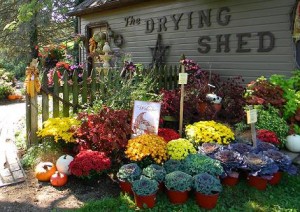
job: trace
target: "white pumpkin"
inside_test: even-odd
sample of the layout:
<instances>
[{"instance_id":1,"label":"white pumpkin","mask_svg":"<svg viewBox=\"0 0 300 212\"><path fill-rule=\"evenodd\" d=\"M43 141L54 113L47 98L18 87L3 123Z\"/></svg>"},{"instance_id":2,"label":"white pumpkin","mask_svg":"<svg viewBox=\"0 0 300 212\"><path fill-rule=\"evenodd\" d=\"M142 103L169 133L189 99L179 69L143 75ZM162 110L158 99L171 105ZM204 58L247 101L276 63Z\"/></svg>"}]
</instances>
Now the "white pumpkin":
<instances>
[{"instance_id":1,"label":"white pumpkin","mask_svg":"<svg viewBox=\"0 0 300 212\"><path fill-rule=\"evenodd\" d=\"M63 156L59 157L56 163L56 165L58 172L68 175L70 175L71 174L69 169L69 165L73 160L74 158L72 156L65 154L67 155L61 155Z\"/></svg>"},{"instance_id":2,"label":"white pumpkin","mask_svg":"<svg viewBox=\"0 0 300 212\"><path fill-rule=\"evenodd\" d=\"M286 141L287 139L285 146L286 144L286 148L292 152L300 152L300 135L294 134L288 136L287 137Z\"/></svg>"}]
</instances>

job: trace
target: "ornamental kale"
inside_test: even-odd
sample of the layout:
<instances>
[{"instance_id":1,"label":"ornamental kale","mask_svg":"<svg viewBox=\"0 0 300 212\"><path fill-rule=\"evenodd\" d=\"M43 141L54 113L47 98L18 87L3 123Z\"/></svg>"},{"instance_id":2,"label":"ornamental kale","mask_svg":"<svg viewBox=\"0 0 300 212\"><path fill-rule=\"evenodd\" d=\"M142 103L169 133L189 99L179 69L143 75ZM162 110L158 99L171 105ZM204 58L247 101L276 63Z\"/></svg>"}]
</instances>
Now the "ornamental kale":
<instances>
[{"instance_id":1,"label":"ornamental kale","mask_svg":"<svg viewBox=\"0 0 300 212\"><path fill-rule=\"evenodd\" d=\"M243 155L244 154L250 152L254 149L253 147L245 143L233 143L229 145L228 148L229 149L231 149L238 152Z\"/></svg>"},{"instance_id":2,"label":"ornamental kale","mask_svg":"<svg viewBox=\"0 0 300 212\"><path fill-rule=\"evenodd\" d=\"M166 174L166 170L161 166L156 164L152 164L143 169L143 175L145 175L145 176L155 180L158 182L162 182L163 181Z\"/></svg>"},{"instance_id":3,"label":"ornamental kale","mask_svg":"<svg viewBox=\"0 0 300 212\"><path fill-rule=\"evenodd\" d=\"M189 154L183 161L183 167L185 172L191 175L195 175L200 173L204 173L205 172L215 176L219 176L223 174L224 171L220 161L213 159L205 155L197 154Z\"/></svg>"},{"instance_id":4,"label":"ornamental kale","mask_svg":"<svg viewBox=\"0 0 300 212\"><path fill-rule=\"evenodd\" d=\"M292 161L290 157L277 150L271 149L268 150L263 152L263 154L272 159L276 163L279 168L280 171L286 172L289 174L295 174L297 173L297 169L293 164L292 166Z\"/></svg>"},{"instance_id":5,"label":"ornamental kale","mask_svg":"<svg viewBox=\"0 0 300 212\"><path fill-rule=\"evenodd\" d=\"M180 160L176 160L170 159L164 163L163 166L167 173L170 173L174 171L183 170L183 165L181 161Z\"/></svg>"},{"instance_id":6,"label":"ornamental kale","mask_svg":"<svg viewBox=\"0 0 300 212\"><path fill-rule=\"evenodd\" d=\"M258 139L257 143L257 147L253 150L253 152L258 153L272 149L273 150L278 150L278 148L274 145L270 143L264 142L260 142Z\"/></svg>"},{"instance_id":7,"label":"ornamental kale","mask_svg":"<svg viewBox=\"0 0 300 212\"><path fill-rule=\"evenodd\" d=\"M260 153L259 154L251 153L247 153L244 155L245 169L248 170L250 175L257 176L266 177L270 177L279 170L279 168L272 159Z\"/></svg>"},{"instance_id":8,"label":"ornamental kale","mask_svg":"<svg viewBox=\"0 0 300 212\"><path fill-rule=\"evenodd\" d=\"M209 156L213 155L213 154L217 152L220 147L220 145L216 143L203 143L202 145L197 148L199 149L198 153L203 154Z\"/></svg>"},{"instance_id":9,"label":"ornamental kale","mask_svg":"<svg viewBox=\"0 0 300 212\"><path fill-rule=\"evenodd\" d=\"M225 149L220 149L219 151L214 154L214 158L220 161L222 165L225 172L225 174L230 176L235 174L242 165L243 163L243 159L241 155L237 151Z\"/></svg>"},{"instance_id":10,"label":"ornamental kale","mask_svg":"<svg viewBox=\"0 0 300 212\"><path fill-rule=\"evenodd\" d=\"M131 182L135 180L139 179L142 173L142 169L135 163L128 163L130 164L126 164L120 167L119 171L117 173L117 178L121 181L127 181Z\"/></svg>"}]
</instances>

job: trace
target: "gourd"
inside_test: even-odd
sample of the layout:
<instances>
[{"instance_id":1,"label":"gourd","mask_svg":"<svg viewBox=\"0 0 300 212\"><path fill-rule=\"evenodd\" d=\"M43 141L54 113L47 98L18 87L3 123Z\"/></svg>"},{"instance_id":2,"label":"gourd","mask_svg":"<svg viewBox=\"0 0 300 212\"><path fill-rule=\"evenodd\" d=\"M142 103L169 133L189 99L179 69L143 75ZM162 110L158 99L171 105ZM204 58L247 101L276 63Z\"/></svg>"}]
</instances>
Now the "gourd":
<instances>
[{"instance_id":1,"label":"gourd","mask_svg":"<svg viewBox=\"0 0 300 212\"><path fill-rule=\"evenodd\" d=\"M50 180L51 176L55 173L56 169L55 165L53 163L49 162L41 162L36 166L35 170L35 174L36 178L40 181L42 181L46 182Z\"/></svg>"},{"instance_id":2,"label":"gourd","mask_svg":"<svg viewBox=\"0 0 300 212\"><path fill-rule=\"evenodd\" d=\"M71 174L69 169L69 165L73 160L74 158L72 156L65 154L67 155L61 155L63 156L59 157L56 163L57 170L61 173L68 175L70 175Z\"/></svg>"},{"instance_id":3,"label":"gourd","mask_svg":"<svg viewBox=\"0 0 300 212\"><path fill-rule=\"evenodd\" d=\"M50 181L51 185L58 187L63 186L67 183L68 179L67 175L59 172L57 170L51 177Z\"/></svg>"}]
</instances>

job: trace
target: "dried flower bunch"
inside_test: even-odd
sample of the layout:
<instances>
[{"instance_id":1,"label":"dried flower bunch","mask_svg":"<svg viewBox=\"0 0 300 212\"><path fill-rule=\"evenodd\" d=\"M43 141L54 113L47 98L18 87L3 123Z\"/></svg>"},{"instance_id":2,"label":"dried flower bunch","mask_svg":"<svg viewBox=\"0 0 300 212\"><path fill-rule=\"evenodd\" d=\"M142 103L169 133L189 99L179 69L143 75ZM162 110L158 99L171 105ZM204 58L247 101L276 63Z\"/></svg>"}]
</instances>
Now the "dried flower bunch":
<instances>
[{"instance_id":1,"label":"dried flower bunch","mask_svg":"<svg viewBox=\"0 0 300 212\"><path fill-rule=\"evenodd\" d=\"M166 160L167 160L166 142L163 138L157 135L151 134L145 134L138 136L129 140L128 143L125 153L127 157L128 158L132 161L139 162L137 161L141 161L144 159L149 158L155 162L155 163L160 164Z\"/></svg>"}]
</instances>

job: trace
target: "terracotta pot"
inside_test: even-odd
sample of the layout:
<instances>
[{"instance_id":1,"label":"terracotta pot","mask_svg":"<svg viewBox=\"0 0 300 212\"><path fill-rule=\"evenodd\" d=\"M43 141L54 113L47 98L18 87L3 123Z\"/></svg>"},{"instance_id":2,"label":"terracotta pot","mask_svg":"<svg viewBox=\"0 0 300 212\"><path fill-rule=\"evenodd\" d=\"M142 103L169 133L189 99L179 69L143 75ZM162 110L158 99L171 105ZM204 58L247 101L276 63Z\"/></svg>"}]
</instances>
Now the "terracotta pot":
<instances>
[{"instance_id":1,"label":"terracotta pot","mask_svg":"<svg viewBox=\"0 0 300 212\"><path fill-rule=\"evenodd\" d=\"M214 103L213 106L216 112L219 112L221 110L222 106L222 104L218 103Z\"/></svg>"},{"instance_id":2,"label":"terracotta pot","mask_svg":"<svg viewBox=\"0 0 300 212\"><path fill-rule=\"evenodd\" d=\"M204 114L207 107L207 103L205 102L202 102L198 103L198 110L199 114Z\"/></svg>"},{"instance_id":3,"label":"terracotta pot","mask_svg":"<svg viewBox=\"0 0 300 212\"><path fill-rule=\"evenodd\" d=\"M282 172L277 172L272 176L274 177L267 182L271 185L276 185L280 183L282 176Z\"/></svg>"},{"instance_id":4,"label":"terracotta pot","mask_svg":"<svg viewBox=\"0 0 300 212\"><path fill-rule=\"evenodd\" d=\"M209 195L203 194L199 192L195 192L195 198L197 205L198 205L203 208L206 209L211 209L215 208L218 200L219 194L220 193Z\"/></svg>"},{"instance_id":5,"label":"terracotta pot","mask_svg":"<svg viewBox=\"0 0 300 212\"><path fill-rule=\"evenodd\" d=\"M130 195L133 195L132 186L132 184L130 182L126 181L119 181L119 185L121 190L122 190L123 193L126 193Z\"/></svg>"},{"instance_id":6,"label":"terracotta pot","mask_svg":"<svg viewBox=\"0 0 300 212\"><path fill-rule=\"evenodd\" d=\"M164 182L160 182L159 185L159 192L164 192L165 188Z\"/></svg>"},{"instance_id":7,"label":"terracotta pot","mask_svg":"<svg viewBox=\"0 0 300 212\"><path fill-rule=\"evenodd\" d=\"M227 176L227 177L221 179L222 184L225 185L230 186L234 186L239 182L239 178Z\"/></svg>"},{"instance_id":8,"label":"terracotta pot","mask_svg":"<svg viewBox=\"0 0 300 212\"><path fill-rule=\"evenodd\" d=\"M145 196L141 196L134 193L134 197L135 203L139 208L144 208L146 206L148 208L153 208L155 206L156 200L156 194Z\"/></svg>"},{"instance_id":9,"label":"terracotta pot","mask_svg":"<svg viewBox=\"0 0 300 212\"><path fill-rule=\"evenodd\" d=\"M169 190L168 188L167 193L167 195L170 202L174 204L181 204L185 203L188 199L188 197L189 191L185 191L181 192L182 191Z\"/></svg>"},{"instance_id":10,"label":"terracotta pot","mask_svg":"<svg viewBox=\"0 0 300 212\"><path fill-rule=\"evenodd\" d=\"M253 176L249 175L248 178L248 184L253 187L254 187L259 190L264 190L266 189L268 180L258 176Z\"/></svg>"}]
</instances>

